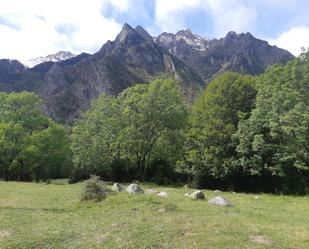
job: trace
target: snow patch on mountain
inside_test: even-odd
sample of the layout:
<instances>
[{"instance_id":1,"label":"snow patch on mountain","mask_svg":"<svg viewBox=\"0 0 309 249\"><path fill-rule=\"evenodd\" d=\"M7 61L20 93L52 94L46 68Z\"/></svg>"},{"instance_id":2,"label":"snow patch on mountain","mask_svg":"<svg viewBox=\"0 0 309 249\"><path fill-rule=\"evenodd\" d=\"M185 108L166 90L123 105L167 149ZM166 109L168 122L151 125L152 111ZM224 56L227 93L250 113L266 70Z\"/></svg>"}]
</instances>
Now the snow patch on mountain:
<instances>
[{"instance_id":1,"label":"snow patch on mountain","mask_svg":"<svg viewBox=\"0 0 309 249\"><path fill-rule=\"evenodd\" d=\"M69 59L74 57L78 55L76 55L71 53L72 52L64 51L60 51L55 54L53 54L46 56L39 57L25 61L23 63L26 67L31 68L39 64L46 62L57 62Z\"/></svg>"}]
</instances>

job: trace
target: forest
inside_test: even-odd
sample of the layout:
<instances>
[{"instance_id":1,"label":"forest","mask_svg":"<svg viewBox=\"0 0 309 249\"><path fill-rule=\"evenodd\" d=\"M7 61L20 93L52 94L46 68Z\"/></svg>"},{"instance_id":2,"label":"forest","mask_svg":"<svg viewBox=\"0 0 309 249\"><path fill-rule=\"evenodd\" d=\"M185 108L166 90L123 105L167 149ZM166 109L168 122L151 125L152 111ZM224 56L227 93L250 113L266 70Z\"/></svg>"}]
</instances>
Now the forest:
<instances>
[{"instance_id":1,"label":"forest","mask_svg":"<svg viewBox=\"0 0 309 249\"><path fill-rule=\"evenodd\" d=\"M106 181L128 182L135 180L160 184L183 184L187 183L196 188L219 188L238 191L259 191L290 194L304 194L309 193L309 54L305 52L285 65L274 65L258 76L248 76L232 72L228 72L218 76L208 84L206 88L192 104L186 101L178 85L171 79L160 77L145 84L137 84L128 88L116 96L101 94L71 127L56 123L45 114L42 100L33 93L0 93L0 178L7 180L30 181L45 181L56 178L69 178L72 183L88 178L92 174L100 175Z\"/></svg>"}]
</instances>

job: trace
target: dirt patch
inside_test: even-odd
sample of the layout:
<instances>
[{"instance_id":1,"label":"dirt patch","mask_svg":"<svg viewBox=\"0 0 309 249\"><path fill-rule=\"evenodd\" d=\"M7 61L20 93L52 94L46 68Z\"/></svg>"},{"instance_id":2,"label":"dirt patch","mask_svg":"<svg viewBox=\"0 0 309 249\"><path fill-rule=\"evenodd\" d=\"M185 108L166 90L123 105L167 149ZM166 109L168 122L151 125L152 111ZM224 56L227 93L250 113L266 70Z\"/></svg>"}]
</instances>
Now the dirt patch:
<instances>
[{"instance_id":1,"label":"dirt patch","mask_svg":"<svg viewBox=\"0 0 309 249\"><path fill-rule=\"evenodd\" d=\"M0 230L0 240L11 235L9 231L4 230Z\"/></svg>"},{"instance_id":2,"label":"dirt patch","mask_svg":"<svg viewBox=\"0 0 309 249\"><path fill-rule=\"evenodd\" d=\"M249 239L253 242L260 244L267 245L271 245L272 243L273 242L263 236L259 235L252 235L248 237L250 238Z\"/></svg>"},{"instance_id":3,"label":"dirt patch","mask_svg":"<svg viewBox=\"0 0 309 249\"><path fill-rule=\"evenodd\" d=\"M96 243L98 246L107 239L108 235L109 234L99 234L95 236L95 239Z\"/></svg>"}]
</instances>

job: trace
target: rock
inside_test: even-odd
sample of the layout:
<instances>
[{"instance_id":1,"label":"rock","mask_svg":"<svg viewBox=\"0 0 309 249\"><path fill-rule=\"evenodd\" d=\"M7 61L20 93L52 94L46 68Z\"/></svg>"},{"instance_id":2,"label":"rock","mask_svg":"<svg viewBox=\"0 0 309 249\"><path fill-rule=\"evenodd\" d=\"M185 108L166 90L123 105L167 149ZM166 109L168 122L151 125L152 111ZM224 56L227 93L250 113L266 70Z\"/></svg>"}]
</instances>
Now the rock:
<instances>
[{"instance_id":1,"label":"rock","mask_svg":"<svg viewBox=\"0 0 309 249\"><path fill-rule=\"evenodd\" d=\"M188 188L188 185L186 184L185 183L184 188Z\"/></svg>"},{"instance_id":2,"label":"rock","mask_svg":"<svg viewBox=\"0 0 309 249\"><path fill-rule=\"evenodd\" d=\"M199 199L200 200L205 199L205 195L204 194L201 190L198 190L190 194L190 197L193 199Z\"/></svg>"},{"instance_id":3,"label":"rock","mask_svg":"<svg viewBox=\"0 0 309 249\"><path fill-rule=\"evenodd\" d=\"M137 184L131 184L127 187L126 191L131 194L143 194L144 192L144 190Z\"/></svg>"},{"instance_id":4,"label":"rock","mask_svg":"<svg viewBox=\"0 0 309 249\"><path fill-rule=\"evenodd\" d=\"M122 184L118 183L114 183L112 187L112 190L116 192L122 192L124 190L124 186Z\"/></svg>"},{"instance_id":5,"label":"rock","mask_svg":"<svg viewBox=\"0 0 309 249\"><path fill-rule=\"evenodd\" d=\"M146 192L147 195L155 195L159 193L160 192L154 189L147 189Z\"/></svg>"},{"instance_id":6,"label":"rock","mask_svg":"<svg viewBox=\"0 0 309 249\"><path fill-rule=\"evenodd\" d=\"M223 191L218 190L214 190L214 193L221 193Z\"/></svg>"},{"instance_id":7,"label":"rock","mask_svg":"<svg viewBox=\"0 0 309 249\"><path fill-rule=\"evenodd\" d=\"M259 196L255 196L254 199L259 199Z\"/></svg>"},{"instance_id":8,"label":"rock","mask_svg":"<svg viewBox=\"0 0 309 249\"><path fill-rule=\"evenodd\" d=\"M236 194L236 192L232 191L231 192L232 194Z\"/></svg>"},{"instance_id":9,"label":"rock","mask_svg":"<svg viewBox=\"0 0 309 249\"><path fill-rule=\"evenodd\" d=\"M233 207L234 206L229 200L224 197L216 196L218 197L215 197L209 200L208 203L211 204L223 206L229 207Z\"/></svg>"},{"instance_id":10,"label":"rock","mask_svg":"<svg viewBox=\"0 0 309 249\"><path fill-rule=\"evenodd\" d=\"M158 212L163 213L167 211L166 208L162 207L158 209Z\"/></svg>"},{"instance_id":11,"label":"rock","mask_svg":"<svg viewBox=\"0 0 309 249\"><path fill-rule=\"evenodd\" d=\"M205 199L205 195L204 194L201 190L198 190L192 193L187 193L183 196L198 200L202 200Z\"/></svg>"},{"instance_id":12,"label":"rock","mask_svg":"<svg viewBox=\"0 0 309 249\"><path fill-rule=\"evenodd\" d=\"M167 196L168 198L168 193L164 192L161 192L157 194L157 196L166 198Z\"/></svg>"}]
</instances>

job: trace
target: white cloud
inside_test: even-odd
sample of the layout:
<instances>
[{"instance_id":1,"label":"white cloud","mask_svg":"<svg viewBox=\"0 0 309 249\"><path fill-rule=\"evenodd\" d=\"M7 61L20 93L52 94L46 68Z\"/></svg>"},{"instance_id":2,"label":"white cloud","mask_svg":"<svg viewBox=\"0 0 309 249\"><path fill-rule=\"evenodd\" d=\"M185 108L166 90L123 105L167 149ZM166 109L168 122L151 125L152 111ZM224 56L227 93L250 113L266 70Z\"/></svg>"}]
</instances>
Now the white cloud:
<instances>
[{"instance_id":1,"label":"white cloud","mask_svg":"<svg viewBox=\"0 0 309 249\"><path fill-rule=\"evenodd\" d=\"M269 43L271 44L287 50L291 52L293 55L297 56L300 54L302 46L303 47L308 48L309 46L309 27L305 26L296 26L298 27L293 27L279 35L277 38L273 39L268 39Z\"/></svg>"},{"instance_id":2,"label":"white cloud","mask_svg":"<svg viewBox=\"0 0 309 249\"><path fill-rule=\"evenodd\" d=\"M200 5L201 1L199 0L156 0L155 11L155 20L156 24L160 30L165 31L173 32L177 31L185 26L185 14L192 10Z\"/></svg>"},{"instance_id":3,"label":"white cloud","mask_svg":"<svg viewBox=\"0 0 309 249\"><path fill-rule=\"evenodd\" d=\"M229 31L244 32L250 30L252 30L256 22L257 16L256 10L252 7L247 6L244 1L238 0L171 0L168 1L164 0L156 0L156 9L155 14L156 24L161 30L174 32L182 28L185 28L185 21L186 15L194 9L204 10L205 15L209 15L212 21L215 35L220 36L224 35Z\"/></svg>"},{"instance_id":4,"label":"white cloud","mask_svg":"<svg viewBox=\"0 0 309 249\"><path fill-rule=\"evenodd\" d=\"M216 37L217 36L221 36L225 35L228 31L242 32L246 32L250 30L253 30L256 22L257 16L256 10L253 8L244 4L244 2L239 0L223 0L217 1L209 0L205 0L204 8L205 8L207 13L209 13L212 19L213 24Z\"/></svg>"},{"instance_id":5,"label":"white cloud","mask_svg":"<svg viewBox=\"0 0 309 249\"><path fill-rule=\"evenodd\" d=\"M128 5L127 0L61 0L9 0L0 0L0 31L1 35L0 58L15 58L23 60L56 52L60 50L69 50L73 52L93 52L99 48L106 40L114 38L122 26L112 19L105 18L101 13L102 8L107 4L111 4L121 11L125 11Z\"/></svg>"}]
</instances>

